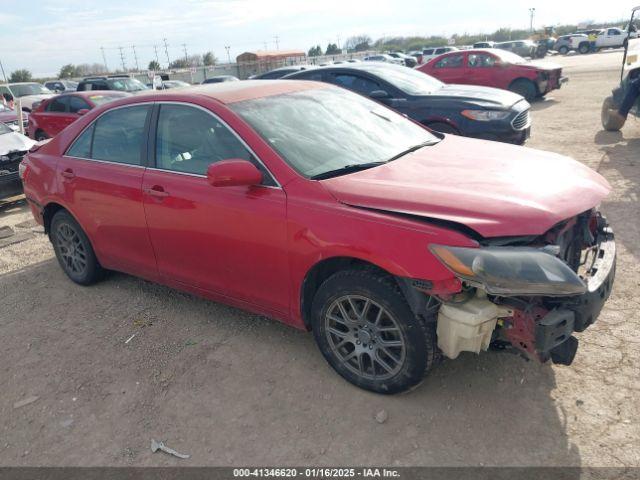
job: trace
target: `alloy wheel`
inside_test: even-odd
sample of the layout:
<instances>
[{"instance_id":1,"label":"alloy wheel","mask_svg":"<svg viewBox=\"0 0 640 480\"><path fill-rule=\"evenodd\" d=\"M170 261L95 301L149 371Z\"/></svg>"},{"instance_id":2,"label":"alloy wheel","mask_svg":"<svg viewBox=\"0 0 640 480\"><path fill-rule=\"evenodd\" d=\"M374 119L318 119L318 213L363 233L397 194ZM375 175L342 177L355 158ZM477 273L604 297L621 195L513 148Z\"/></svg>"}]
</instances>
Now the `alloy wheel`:
<instances>
[{"instance_id":1,"label":"alloy wheel","mask_svg":"<svg viewBox=\"0 0 640 480\"><path fill-rule=\"evenodd\" d=\"M395 376L402 368L405 362L406 352L406 344L401 330L397 322L388 310L369 298L357 295L346 295L335 300L327 310L324 320L325 332L330 347L341 363L358 376L372 380L384 380Z\"/></svg>"},{"instance_id":2,"label":"alloy wheel","mask_svg":"<svg viewBox=\"0 0 640 480\"><path fill-rule=\"evenodd\" d=\"M70 225L66 223L61 223L58 227L55 234L56 244L62 260L67 270L76 275L82 275L85 271L87 267L87 254L85 246L78 232Z\"/></svg>"}]
</instances>

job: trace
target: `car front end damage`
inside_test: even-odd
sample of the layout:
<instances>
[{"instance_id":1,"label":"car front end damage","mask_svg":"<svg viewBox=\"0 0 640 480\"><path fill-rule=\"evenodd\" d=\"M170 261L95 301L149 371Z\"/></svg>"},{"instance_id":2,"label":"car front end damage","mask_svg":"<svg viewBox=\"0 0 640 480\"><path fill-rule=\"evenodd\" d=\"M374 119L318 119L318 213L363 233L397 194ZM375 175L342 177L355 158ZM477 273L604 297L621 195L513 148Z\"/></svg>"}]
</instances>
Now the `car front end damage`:
<instances>
[{"instance_id":1,"label":"car front end damage","mask_svg":"<svg viewBox=\"0 0 640 480\"><path fill-rule=\"evenodd\" d=\"M423 284L421 290L441 302L436 316L433 312L426 318L437 321L438 346L446 357L455 358L463 351L479 352L493 347L517 352L530 359L567 365L572 363L579 342L572 333L583 331L596 320L611 292L615 274L616 250L613 232L602 215L594 208L560 223L541 236L496 238L480 242L479 248L462 248L432 245L431 250L454 274L460 282L460 292L453 294L439 294Z\"/></svg>"},{"instance_id":2,"label":"car front end damage","mask_svg":"<svg viewBox=\"0 0 640 480\"><path fill-rule=\"evenodd\" d=\"M556 89L560 89L563 85L569 81L568 77L562 75L562 71L561 67L556 69L544 69L538 70L535 81L539 94L543 95Z\"/></svg>"}]
</instances>

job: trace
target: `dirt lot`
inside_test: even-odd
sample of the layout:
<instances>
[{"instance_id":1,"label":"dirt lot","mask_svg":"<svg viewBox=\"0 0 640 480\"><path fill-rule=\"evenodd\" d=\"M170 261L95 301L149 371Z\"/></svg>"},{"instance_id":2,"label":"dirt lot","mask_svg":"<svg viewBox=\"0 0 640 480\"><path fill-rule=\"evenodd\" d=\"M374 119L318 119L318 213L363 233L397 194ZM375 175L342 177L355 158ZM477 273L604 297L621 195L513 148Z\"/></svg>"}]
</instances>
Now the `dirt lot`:
<instances>
[{"instance_id":1,"label":"dirt lot","mask_svg":"<svg viewBox=\"0 0 640 480\"><path fill-rule=\"evenodd\" d=\"M619 248L618 279L611 299L597 323L580 336L581 347L571 367L533 364L503 353L463 354L458 360L444 362L415 392L390 398L355 389L331 371L315 347L311 336L271 321L121 274L114 274L96 287L82 288L66 280L45 237L25 224L15 230L33 238L0 249L0 337L3 341L0 356L0 465L368 465L533 465L640 466L640 314L640 266L640 123L631 120L621 133L601 132L599 117L601 102L616 82L620 52L557 59L571 79L567 87L533 106L534 131L529 146L570 155L602 173L615 188L603 206L616 230ZM0 210L0 226L21 224L31 218L24 204L18 203ZM187 461L149 452L151 438L164 440L168 445L193 456ZM373 416L384 408L389 419L380 425ZM14 404L34 395L38 400L15 409Z\"/></svg>"}]
</instances>

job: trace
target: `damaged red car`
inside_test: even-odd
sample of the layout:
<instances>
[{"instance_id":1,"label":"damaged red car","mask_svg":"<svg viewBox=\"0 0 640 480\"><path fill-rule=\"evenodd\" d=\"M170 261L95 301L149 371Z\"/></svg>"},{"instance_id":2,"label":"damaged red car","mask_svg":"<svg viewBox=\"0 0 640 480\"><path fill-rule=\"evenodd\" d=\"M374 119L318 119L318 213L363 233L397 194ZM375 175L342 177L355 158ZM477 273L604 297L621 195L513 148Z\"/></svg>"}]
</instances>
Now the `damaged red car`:
<instances>
[{"instance_id":1,"label":"damaged red car","mask_svg":"<svg viewBox=\"0 0 640 480\"><path fill-rule=\"evenodd\" d=\"M395 393L415 387L442 356L455 359L462 351L479 352L493 345L541 362L572 363L578 345L573 332L581 332L595 321L610 293L615 275L615 245L612 231L597 207L611 189L602 177L584 165L560 155L497 143L434 133L372 100L327 84L283 80L234 82L146 94L115 101L87 113L46 144L33 148L20 168L31 211L50 237L60 265L71 280L85 286L101 280L109 269L121 271L284 321L292 326L312 331L320 351L335 370L354 385L380 393Z\"/></svg>"},{"instance_id":2,"label":"damaged red car","mask_svg":"<svg viewBox=\"0 0 640 480\"><path fill-rule=\"evenodd\" d=\"M478 85L498 88L512 91L524 97L527 101L531 101L561 87L568 81L568 77L562 75L562 67L552 63L540 61L530 62L516 54L498 49L475 49L452 52L435 58L429 62L416 68L420 71L436 78L446 83Z\"/></svg>"}]
</instances>

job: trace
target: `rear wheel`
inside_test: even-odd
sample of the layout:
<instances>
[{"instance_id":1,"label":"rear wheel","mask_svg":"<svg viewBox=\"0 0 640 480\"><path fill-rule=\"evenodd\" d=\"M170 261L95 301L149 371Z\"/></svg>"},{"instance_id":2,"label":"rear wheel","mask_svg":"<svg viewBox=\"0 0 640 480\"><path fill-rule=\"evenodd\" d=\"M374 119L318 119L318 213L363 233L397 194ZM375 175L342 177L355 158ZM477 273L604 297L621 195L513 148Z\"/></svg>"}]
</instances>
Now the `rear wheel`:
<instances>
[{"instance_id":1,"label":"rear wheel","mask_svg":"<svg viewBox=\"0 0 640 480\"><path fill-rule=\"evenodd\" d=\"M65 210L60 210L54 216L51 222L50 237L58 261L63 270L72 281L81 285L90 285L102 279L104 275L104 270L100 265L88 238L76 220Z\"/></svg>"},{"instance_id":2,"label":"rear wheel","mask_svg":"<svg viewBox=\"0 0 640 480\"><path fill-rule=\"evenodd\" d=\"M613 97L609 96L603 102L601 113L601 120L603 128L608 131L619 131L623 127L625 123L625 119L620 114L616 115L617 111L617 108L614 103Z\"/></svg>"},{"instance_id":3,"label":"rear wheel","mask_svg":"<svg viewBox=\"0 0 640 480\"><path fill-rule=\"evenodd\" d=\"M436 363L438 356L434 323L425 323L414 315L393 278L368 270L348 270L334 274L322 284L315 296L312 307L312 327L315 340L324 357L337 373L354 385L377 393L392 394L411 389L422 381L426 372Z\"/></svg>"},{"instance_id":4,"label":"rear wheel","mask_svg":"<svg viewBox=\"0 0 640 480\"><path fill-rule=\"evenodd\" d=\"M42 130L37 130L34 136L36 141L41 141L45 140L49 138Z\"/></svg>"},{"instance_id":5,"label":"rear wheel","mask_svg":"<svg viewBox=\"0 0 640 480\"><path fill-rule=\"evenodd\" d=\"M509 86L509 90L522 96L528 101L532 101L537 97L538 93L537 89L535 85L531 80L525 79L517 79Z\"/></svg>"},{"instance_id":6,"label":"rear wheel","mask_svg":"<svg viewBox=\"0 0 640 480\"><path fill-rule=\"evenodd\" d=\"M568 47L567 46L563 46L559 48L559 53L563 55L566 55L569 51Z\"/></svg>"},{"instance_id":7,"label":"rear wheel","mask_svg":"<svg viewBox=\"0 0 640 480\"><path fill-rule=\"evenodd\" d=\"M442 122L427 123L427 127L438 132L447 134L460 135L460 131L448 123Z\"/></svg>"},{"instance_id":8,"label":"rear wheel","mask_svg":"<svg viewBox=\"0 0 640 480\"><path fill-rule=\"evenodd\" d=\"M578 49L579 53L584 54L589 53L590 49L590 43L588 42L583 42L579 45Z\"/></svg>"}]
</instances>

